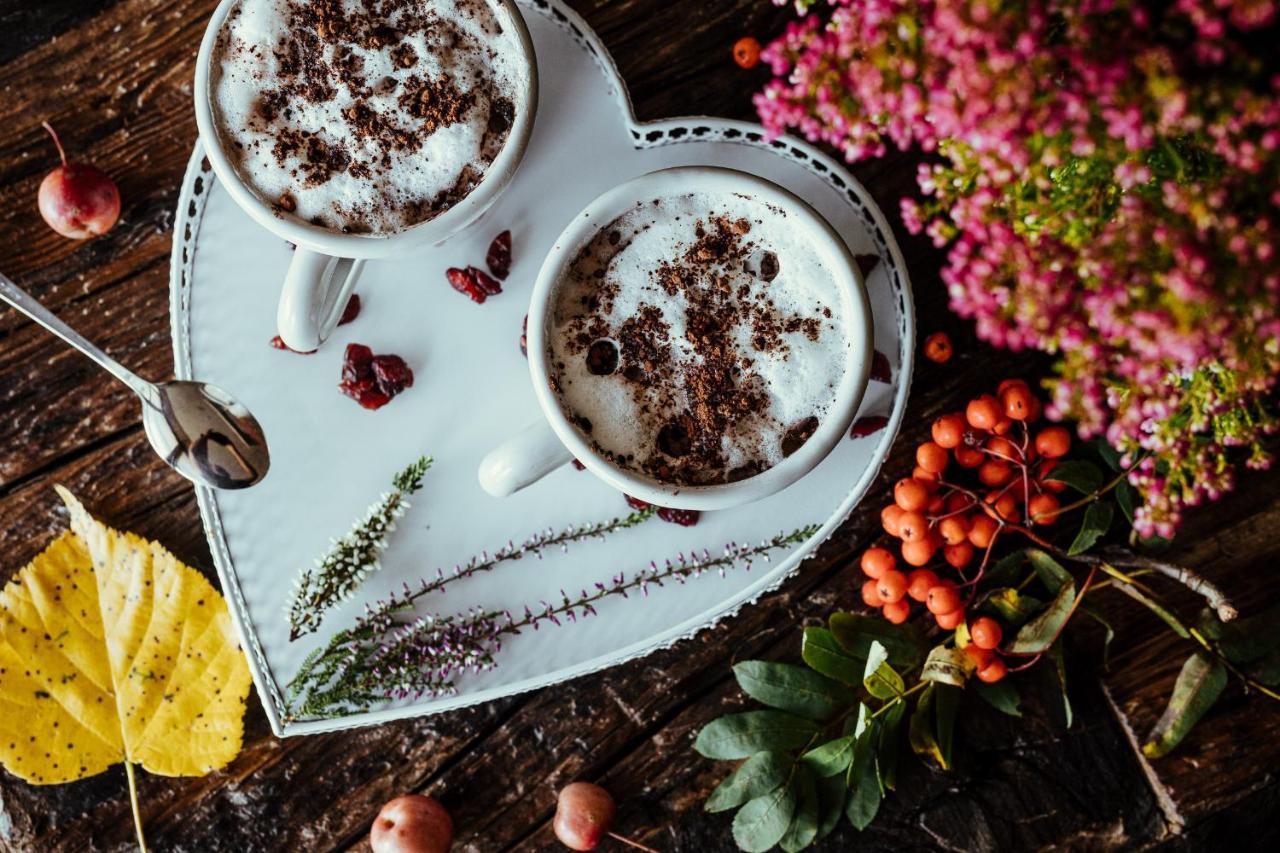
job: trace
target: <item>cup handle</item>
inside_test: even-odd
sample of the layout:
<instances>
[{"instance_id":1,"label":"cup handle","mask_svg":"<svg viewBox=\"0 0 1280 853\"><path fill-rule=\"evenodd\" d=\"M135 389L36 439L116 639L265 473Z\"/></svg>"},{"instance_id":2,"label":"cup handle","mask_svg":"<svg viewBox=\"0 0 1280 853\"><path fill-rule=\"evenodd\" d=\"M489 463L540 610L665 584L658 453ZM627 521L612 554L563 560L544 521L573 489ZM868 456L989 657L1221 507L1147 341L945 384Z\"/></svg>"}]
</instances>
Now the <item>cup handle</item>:
<instances>
[{"instance_id":1,"label":"cup handle","mask_svg":"<svg viewBox=\"0 0 1280 853\"><path fill-rule=\"evenodd\" d=\"M572 460L573 456L560 440L545 419L540 420L505 441L485 456L480 465L478 474L480 483L486 492L496 497L507 497L539 480Z\"/></svg>"},{"instance_id":2,"label":"cup handle","mask_svg":"<svg viewBox=\"0 0 1280 853\"><path fill-rule=\"evenodd\" d=\"M301 352L310 352L319 348L332 333L340 318L364 265L363 260L327 256L298 246L295 251L285 279L278 307L277 324L280 337L290 349Z\"/></svg>"}]
</instances>

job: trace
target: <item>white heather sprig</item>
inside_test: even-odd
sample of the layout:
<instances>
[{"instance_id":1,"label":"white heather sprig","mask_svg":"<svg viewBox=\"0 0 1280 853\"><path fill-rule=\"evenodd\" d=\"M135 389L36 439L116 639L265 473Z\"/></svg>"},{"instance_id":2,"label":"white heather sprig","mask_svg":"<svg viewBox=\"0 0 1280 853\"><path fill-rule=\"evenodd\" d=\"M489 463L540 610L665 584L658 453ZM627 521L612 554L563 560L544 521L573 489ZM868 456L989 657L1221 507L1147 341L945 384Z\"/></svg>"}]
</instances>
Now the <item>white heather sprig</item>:
<instances>
[{"instance_id":1,"label":"white heather sprig","mask_svg":"<svg viewBox=\"0 0 1280 853\"><path fill-rule=\"evenodd\" d=\"M430 457L422 457L394 477L392 491L383 494L344 537L332 541L330 549L317 560L314 568L303 571L296 581L293 595L287 608L291 641L317 630L326 612L341 602L351 599L368 574L380 568L380 556L387 546L389 537L409 506L408 497L420 490L423 478L433 461Z\"/></svg>"},{"instance_id":2,"label":"white heather sprig","mask_svg":"<svg viewBox=\"0 0 1280 853\"><path fill-rule=\"evenodd\" d=\"M634 591L646 597L650 588L672 581L682 584L713 570L722 577L732 568L750 569L754 560L769 561L771 552L803 542L815 534L819 526L812 525L750 545L728 543L717 557L707 550L656 562L630 575L621 572L574 595L561 590L559 603L540 601L536 607L525 606L518 616L506 610L485 611L476 608L451 615L412 616L412 603L423 591L397 595L369 607L354 626L335 635L327 646L310 654L290 686L290 720L331 718L362 711L388 701L454 695L459 676L493 670L504 638L546 624L558 626L597 614L594 604L611 597L629 598ZM644 521L649 515L638 513L625 520L616 520L603 526L608 531L616 530L626 520Z\"/></svg>"}]
</instances>

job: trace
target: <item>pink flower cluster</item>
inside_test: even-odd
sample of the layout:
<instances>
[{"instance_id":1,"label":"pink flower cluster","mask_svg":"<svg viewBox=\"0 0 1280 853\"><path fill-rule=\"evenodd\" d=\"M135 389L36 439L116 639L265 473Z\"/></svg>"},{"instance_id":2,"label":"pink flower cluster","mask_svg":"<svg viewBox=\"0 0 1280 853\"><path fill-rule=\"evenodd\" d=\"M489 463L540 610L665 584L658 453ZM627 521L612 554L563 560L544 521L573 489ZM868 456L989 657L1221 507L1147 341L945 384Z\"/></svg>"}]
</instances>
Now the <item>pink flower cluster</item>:
<instances>
[{"instance_id":1,"label":"pink flower cluster","mask_svg":"<svg viewBox=\"0 0 1280 853\"><path fill-rule=\"evenodd\" d=\"M1058 356L1050 415L1077 420L1082 436L1103 435L1135 465L1130 479L1144 497L1134 522L1141 535L1172 535L1184 507L1219 496L1233 485L1233 463L1263 468L1272 462L1263 442L1280 424L1268 408L1280 371L1280 77L1267 64L1277 42L1277 0L865 0L834 0L824 21L800 0L801 17L762 54L777 76L755 100L766 127L775 134L790 128L837 147L850 161L883 155L888 144L935 154L918 175L924 198L902 203L906 227L950 248L943 275L954 311L973 320L982 339L1015 350L1035 348Z\"/></svg>"}]
</instances>

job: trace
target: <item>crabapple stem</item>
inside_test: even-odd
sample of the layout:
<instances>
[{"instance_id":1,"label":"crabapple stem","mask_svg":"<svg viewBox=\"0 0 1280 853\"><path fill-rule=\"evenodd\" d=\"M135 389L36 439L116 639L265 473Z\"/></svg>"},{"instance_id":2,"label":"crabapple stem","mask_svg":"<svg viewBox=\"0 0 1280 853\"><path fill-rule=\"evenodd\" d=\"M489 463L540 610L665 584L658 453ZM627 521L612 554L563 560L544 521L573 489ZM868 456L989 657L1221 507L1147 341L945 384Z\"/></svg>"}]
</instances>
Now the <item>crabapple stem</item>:
<instances>
[{"instance_id":1,"label":"crabapple stem","mask_svg":"<svg viewBox=\"0 0 1280 853\"><path fill-rule=\"evenodd\" d=\"M61 162L64 167L68 165L66 154L58 134L48 121L43 121L42 126L52 138L60 157Z\"/></svg>"},{"instance_id":2,"label":"crabapple stem","mask_svg":"<svg viewBox=\"0 0 1280 853\"><path fill-rule=\"evenodd\" d=\"M613 839L640 851L645 851L645 853L659 853L656 850L619 834L612 832L608 832L607 836Z\"/></svg>"}]
</instances>

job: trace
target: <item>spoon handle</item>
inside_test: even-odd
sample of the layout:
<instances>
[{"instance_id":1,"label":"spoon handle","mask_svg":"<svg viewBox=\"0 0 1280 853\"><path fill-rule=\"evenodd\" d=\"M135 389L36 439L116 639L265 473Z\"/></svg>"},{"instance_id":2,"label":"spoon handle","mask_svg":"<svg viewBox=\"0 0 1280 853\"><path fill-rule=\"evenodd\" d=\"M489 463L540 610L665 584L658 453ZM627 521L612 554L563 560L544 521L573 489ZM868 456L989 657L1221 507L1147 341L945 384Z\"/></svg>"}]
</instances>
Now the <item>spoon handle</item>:
<instances>
[{"instance_id":1,"label":"spoon handle","mask_svg":"<svg viewBox=\"0 0 1280 853\"><path fill-rule=\"evenodd\" d=\"M130 388L148 403L154 405L157 398L155 386L137 376L78 333L0 272L0 298L41 325L105 369Z\"/></svg>"}]
</instances>

